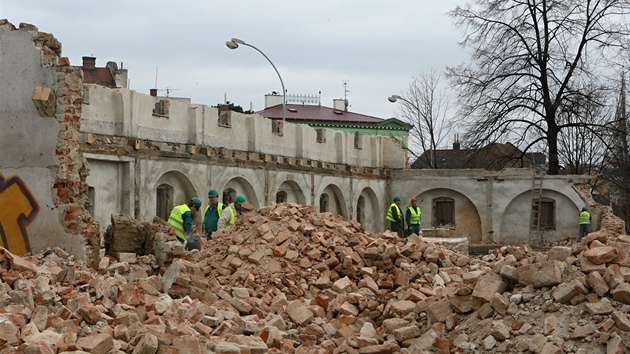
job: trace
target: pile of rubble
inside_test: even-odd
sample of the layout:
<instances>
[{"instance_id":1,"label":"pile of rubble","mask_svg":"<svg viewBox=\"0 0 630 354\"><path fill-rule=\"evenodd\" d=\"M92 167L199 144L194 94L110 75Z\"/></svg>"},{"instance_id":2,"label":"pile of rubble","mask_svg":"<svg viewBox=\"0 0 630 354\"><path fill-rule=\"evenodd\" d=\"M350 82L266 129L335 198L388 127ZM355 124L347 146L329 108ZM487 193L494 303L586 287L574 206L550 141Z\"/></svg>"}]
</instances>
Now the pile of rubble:
<instances>
[{"instance_id":1,"label":"pile of rubble","mask_svg":"<svg viewBox=\"0 0 630 354\"><path fill-rule=\"evenodd\" d=\"M318 353L479 353L483 352L562 353L623 353L630 344L630 236L618 234L616 227L592 233L578 245L554 247L547 252L534 252L528 247L505 246L477 259L413 236L401 241L394 233L366 233L358 222L343 220L328 213L318 213L312 208L283 202L244 214L230 230L216 233L201 251L181 252L181 256L156 261L155 256L119 251L102 259L98 270L90 270L58 248L33 257L17 257L4 250L0 254L0 353ZM172 243L171 235L155 227L157 237L144 237L154 245Z\"/></svg>"}]
</instances>

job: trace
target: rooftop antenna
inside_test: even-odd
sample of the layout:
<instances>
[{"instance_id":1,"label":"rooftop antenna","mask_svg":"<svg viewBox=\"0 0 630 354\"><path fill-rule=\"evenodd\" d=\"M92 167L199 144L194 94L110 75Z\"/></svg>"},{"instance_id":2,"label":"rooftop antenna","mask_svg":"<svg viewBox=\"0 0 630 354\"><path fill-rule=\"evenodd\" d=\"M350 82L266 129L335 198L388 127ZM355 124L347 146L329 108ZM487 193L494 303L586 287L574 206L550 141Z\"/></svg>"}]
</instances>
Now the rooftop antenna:
<instances>
[{"instance_id":1,"label":"rooftop antenna","mask_svg":"<svg viewBox=\"0 0 630 354\"><path fill-rule=\"evenodd\" d=\"M344 99L347 99L347 93L352 92L349 89L349 80L343 80L342 82L344 89Z\"/></svg>"},{"instance_id":2,"label":"rooftop antenna","mask_svg":"<svg viewBox=\"0 0 630 354\"><path fill-rule=\"evenodd\" d=\"M158 85L157 87L158 79L158 67L156 67L155 82L154 88L157 89Z\"/></svg>"}]
</instances>

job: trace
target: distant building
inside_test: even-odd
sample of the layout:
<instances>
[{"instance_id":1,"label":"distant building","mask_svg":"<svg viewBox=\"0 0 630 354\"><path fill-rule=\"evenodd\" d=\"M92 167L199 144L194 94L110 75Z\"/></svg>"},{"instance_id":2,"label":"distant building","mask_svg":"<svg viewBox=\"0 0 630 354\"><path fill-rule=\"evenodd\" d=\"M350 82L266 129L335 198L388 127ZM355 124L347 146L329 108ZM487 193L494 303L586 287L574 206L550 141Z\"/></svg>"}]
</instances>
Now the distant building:
<instances>
[{"instance_id":1,"label":"distant building","mask_svg":"<svg viewBox=\"0 0 630 354\"><path fill-rule=\"evenodd\" d=\"M412 126L396 118L384 119L348 111L347 99L334 99L332 108L321 105L320 98L314 95L288 95L285 110L285 121L298 124L306 124L314 128L326 128L368 135L376 135L392 137L399 141L404 149L407 148L409 132ZM255 113L269 119L276 120L281 120L283 116L282 95L275 93L265 95L265 109Z\"/></svg>"},{"instance_id":2,"label":"distant building","mask_svg":"<svg viewBox=\"0 0 630 354\"><path fill-rule=\"evenodd\" d=\"M420 169L438 168L439 169L471 169L480 168L488 170L500 170L506 168L529 168L545 165L545 156L541 153L524 153L519 149L510 143L492 143L479 149L461 149L459 142L454 142L453 149L433 150L427 150L411 164L411 168Z\"/></svg>"},{"instance_id":3,"label":"distant building","mask_svg":"<svg viewBox=\"0 0 630 354\"><path fill-rule=\"evenodd\" d=\"M89 84L97 84L105 87L114 88L128 88L128 74L127 69L123 69L122 62L119 69L116 62L108 61L105 67L96 67L96 58L92 57L84 56L81 68L84 76L84 83Z\"/></svg>"}]
</instances>

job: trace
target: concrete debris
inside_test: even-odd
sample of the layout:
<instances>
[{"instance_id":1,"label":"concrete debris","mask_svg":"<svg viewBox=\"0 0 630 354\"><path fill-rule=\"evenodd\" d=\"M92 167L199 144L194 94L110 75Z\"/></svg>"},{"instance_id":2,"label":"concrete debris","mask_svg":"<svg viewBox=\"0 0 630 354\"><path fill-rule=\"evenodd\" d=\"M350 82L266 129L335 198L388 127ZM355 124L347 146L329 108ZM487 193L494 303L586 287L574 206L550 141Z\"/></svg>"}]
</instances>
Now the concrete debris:
<instances>
[{"instance_id":1,"label":"concrete debris","mask_svg":"<svg viewBox=\"0 0 630 354\"><path fill-rule=\"evenodd\" d=\"M328 213L318 213L311 207L283 202L245 213L232 228L216 234L201 250L187 251L166 245L176 241L160 221L146 224L116 218L109 236L109 251L95 270L87 267L59 248L50 249L39 255L20 257L0 248L0 354L27 353L151 353L294 353L298 354L473 353L624 353L630 344L630 236L604 230L589 235L578 244L554 247L547 252L534 252L528 245L498 247L482 257L471 257L413 235L401 241L394 232L366 233L358 222L343 220Z\"/></svg>"}]
</instances>

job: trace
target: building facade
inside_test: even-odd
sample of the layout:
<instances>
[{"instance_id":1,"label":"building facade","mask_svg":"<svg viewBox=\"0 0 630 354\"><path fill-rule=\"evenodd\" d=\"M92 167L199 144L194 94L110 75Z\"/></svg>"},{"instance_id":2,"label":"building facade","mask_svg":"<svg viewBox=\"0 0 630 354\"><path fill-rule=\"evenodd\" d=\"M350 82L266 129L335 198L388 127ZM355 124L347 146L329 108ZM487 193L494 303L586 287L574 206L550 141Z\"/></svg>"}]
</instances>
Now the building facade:
<instances>
[{"instance_id":1,"label":"building facade","mask_svg":"<svg viewBox=\"0 0 630 354\"><path fill-rule=\"evenodd\" d=\"M102 234L115 213L127 214L142 221L150 221L157 216L165 218L173 207L197 196L206 202L208 189L223 191L223 200L228 203L237 194L244 194L251 205L259 207L276 202L289 202L312 205L320 212L329 212L346 220L359 220L370 233L386 230L385 213L395 194L403 198L405 208L411 197L417 197L422 211L422 227L448 230L449 235L468 237L472 243L548 243L577 235L577 215L580 208L590 202L578 191L586 176L541 177L526 168L496 171L474 170L439 170L423 171L406 169L406 154L397 141L385 136L370 135L287 123L279 135L272 121L261 116L219 111L214 107L140 93L124 88L112 88L85 82L81 67L74 67L61 54L61 45L54 37L30 25L16 26L0 20L0 49L4 56L0 64L0 212L2 245L15 253L39 252L50 246L60 246L92 264L97 263ZM598 210L592 210L596 230ZM546 219L543 227L532 219Z\"/></svg>"}]
</instances>

